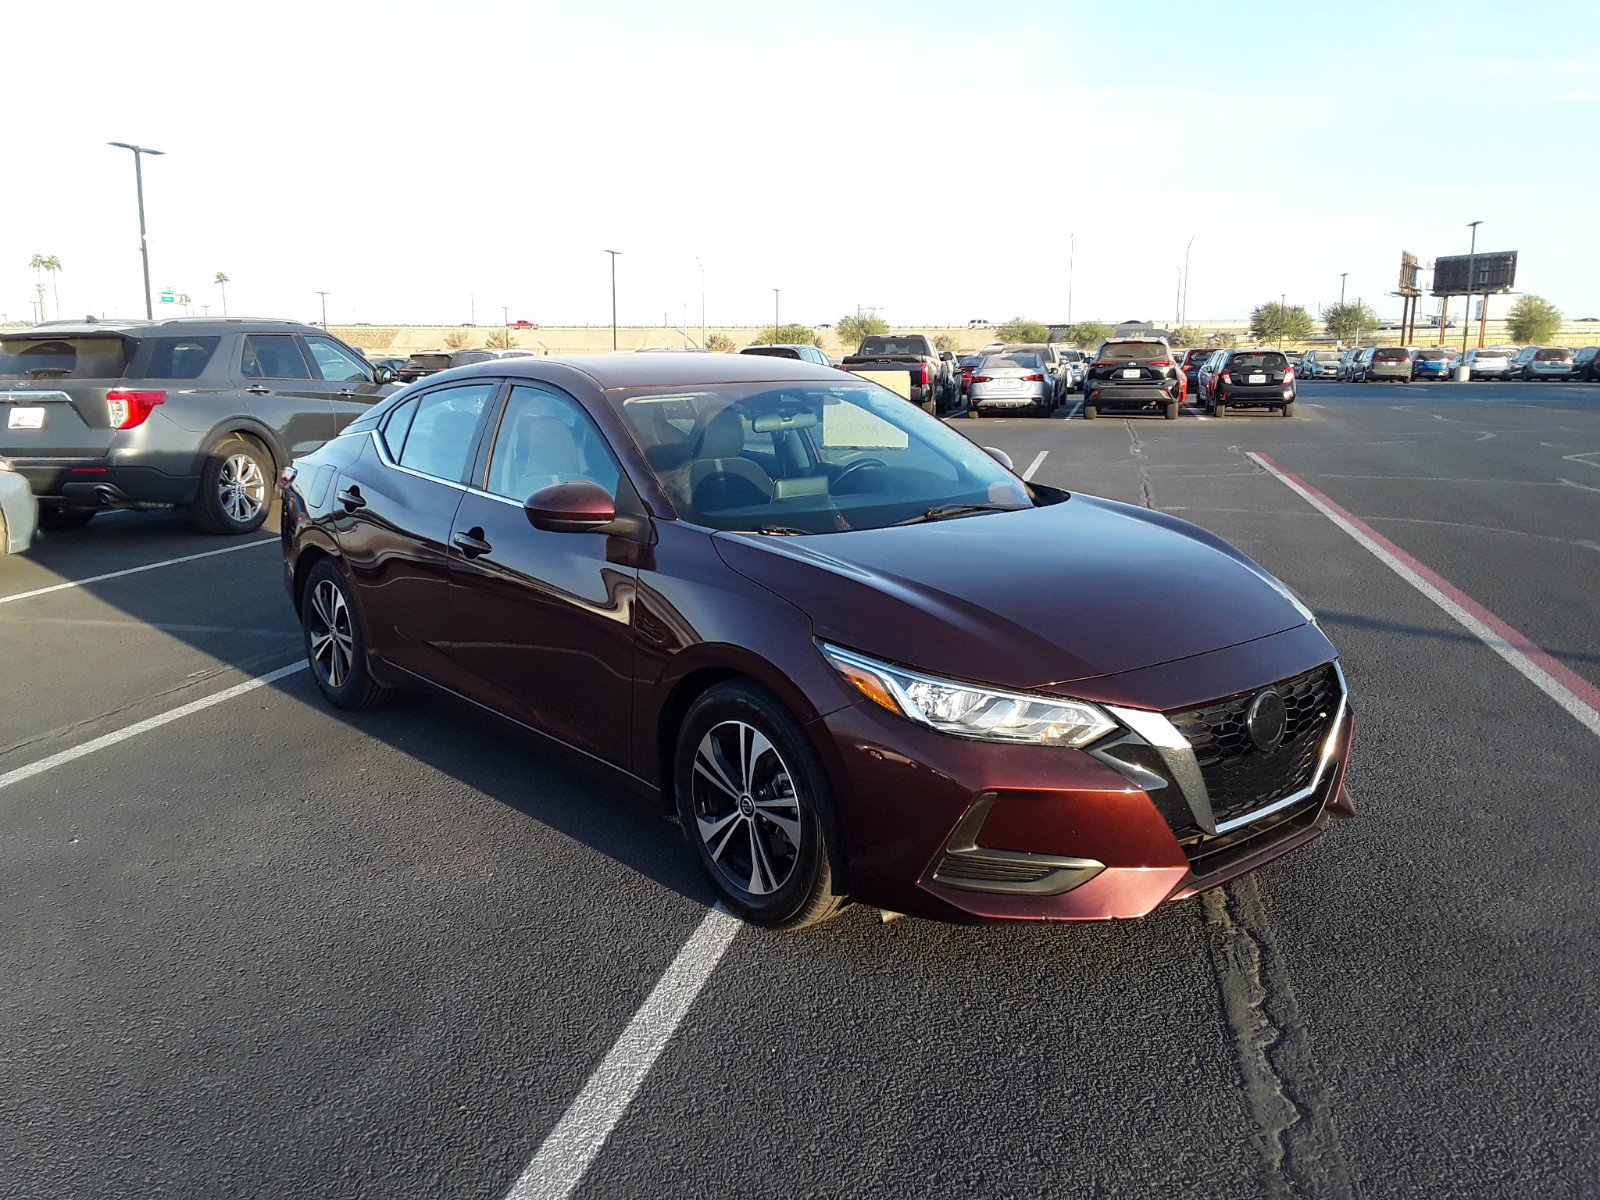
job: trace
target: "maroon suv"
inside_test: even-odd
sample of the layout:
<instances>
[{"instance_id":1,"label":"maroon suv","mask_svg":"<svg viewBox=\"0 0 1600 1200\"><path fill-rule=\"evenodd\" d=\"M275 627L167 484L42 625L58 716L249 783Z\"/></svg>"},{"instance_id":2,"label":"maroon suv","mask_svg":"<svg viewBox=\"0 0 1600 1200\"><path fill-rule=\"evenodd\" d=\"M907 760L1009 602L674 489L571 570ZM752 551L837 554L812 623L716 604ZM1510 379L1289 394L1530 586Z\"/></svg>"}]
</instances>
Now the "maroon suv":
<instances>
[{"instance_id":1,"label":"maroon suv","mask_svg":"<svg viewBox=\"0 0 1600 1200\"><path fill-rule=\"evenodd\" d=\"M496 361L430 376L393 397L284 474L285 573L318 687L338 706L371 706L399 686L428 685L497 713L660 799L722 901L751 922L792 928L828 916L849 901L955 920L1128 918L1217 884L1315 838L1333 813L1349 813L1340 791L1353 723L1337 655L1306 609L1264 570L1213 534L1171 516L1020 480L1005 463L885 388L804 362L750 356L628 354Z\"/></svg>"}]
</instances>

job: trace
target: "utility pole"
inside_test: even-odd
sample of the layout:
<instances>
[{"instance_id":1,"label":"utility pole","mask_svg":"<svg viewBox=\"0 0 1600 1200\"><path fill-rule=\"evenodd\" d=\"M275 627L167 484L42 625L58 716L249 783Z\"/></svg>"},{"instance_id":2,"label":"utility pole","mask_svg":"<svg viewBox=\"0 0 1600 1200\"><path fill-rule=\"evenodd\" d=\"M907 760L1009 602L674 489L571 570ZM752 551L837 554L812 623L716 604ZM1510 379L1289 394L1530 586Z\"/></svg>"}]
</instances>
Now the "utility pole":
<instances>
[{"instance_id":1,"label":"utility pole","mask_svg":"<svg viewBox=\"0 0 1600 1200\"><path fill-rule=\"evenodd\" d=\"M326 330L328 326L327 320L326 303L326 298L330 293L327 291L316 291L320 298L321 296L322 327Z\"/></svg>"},{"instance_id":2,"label":"utility pole","mask_svg":"<svg viewBox=\"0 0 1600 1200\"><path fill-rule=\"evenodd\" d=\"M1348 272L1340 273L1341 284L1340 299L1339 303L1342 317L1345 300L1346 284ZM1343 349L1343 340L1341 335L1337 340L1337 348ZM1357 331L1357 341L1359 341L1359 325Z\"/></svg>"},{"instance_id":3,"label":"utility pole","mask_svg":"<svg viewBox=\"0 0 1600 1200\"><path fill-rule=\"evenodd\" d=\"M1462 353L1465 355L1471 322L1471 301L1475 279L1475 245L1477 227L1483 222L1475 221L1468 224L1471 231L1471 240L1469 252L1469 265L1467 277L1467 296L1466 309L1463 315Z\"/></svg>"},{"instance_id":4,"label":"utility pole","mask_svg":"<svg viewBox=\"0 0 1600 1200\"><path fill-rule=\"evenodd\" d=\"M611 284L613 351L617 350L618 346L617 321L616 264L616 258L620 252L613 250L603 251L611 256Z\"/></svg>"},{"instance_id":5,"label":"utility pole","mask_svg":"<svg viewBox=\"0 0 1600 1200\"><path fill-rule=\"evenodd\" d=\"M775 316L774 327L774 342L778 342L781 325L779 318L779 299L781 289L773 288L774 296L774 312Z\"/></svg>"},{"instance_id":6,"label":"utility pole","mask_svg":"<svg viewBox=\"0 0 1600 1200\"><path fill-rule=\"evenodd\" d=\"M1069 235L1069 269L1067 307L1067 323L1070 328L1072 324L1073 291L1074 285L1075 263L1075 231Z\"/></svg>"},{"instance_id":7,"label":"utility pole","mask_svg":"<svg viewBox=\"0 0 1600 1200\"><path fill-rule=\"evenodd\" d=\"M469 292L469 324L476 327L475 310L475 294Z\"/></svg>"},{"instance_id":8,"label":"utility pole","mask_svg":"<svg viewBox=\"0 0 1600 1200\"><path fill-rule=\"evenodd\" d=\"M509 329L510 325L508 311L508 306L502 306L503 320L503 324Z\"/></svg>"},{"instance_id":9,"label":"utility pole","mask_svg":"<svg viewBox=\"0 0 1600 1200\"><path fill-rule=\"evenodd\" d=\"M145 214L142 184L142 156L146 154L161 156L164 152L127 143L113 142L108 144L115 147L129 149L134 155L136 175L136 189L138 208L144 292L147 319L153 319L153 310L151 290Z\"/></svg>"},{"instance_id":10,"label":"utility pole","mask_svg":"<svg viewBox=\"0 0 1600 1200\"><path fill-rule=\"evenodd\" d=\"M702 286L701 290L702 328L702 348L706 347L708 340L706 318L706 278L705 269L700 259L696 257L695 261L701 273Z\"/></svg>"}]
</instances>

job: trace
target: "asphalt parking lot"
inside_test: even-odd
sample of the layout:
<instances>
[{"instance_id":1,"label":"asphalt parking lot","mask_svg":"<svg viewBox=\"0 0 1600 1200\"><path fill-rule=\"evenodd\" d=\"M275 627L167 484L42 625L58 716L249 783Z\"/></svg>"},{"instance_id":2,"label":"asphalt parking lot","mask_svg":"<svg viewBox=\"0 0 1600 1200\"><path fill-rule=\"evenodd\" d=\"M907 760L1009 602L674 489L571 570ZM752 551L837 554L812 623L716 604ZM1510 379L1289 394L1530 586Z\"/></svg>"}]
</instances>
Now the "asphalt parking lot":
<instances>
[{"instance_id":1,"label":"asphalt parking lot","mask_svg":"<svg viewBox=\"0 0 1600 1200\"><path fill-rule=\"evenodd\" d=\"M860 909L795 937L738 931L577 1184L579 1196L1205 1195L1584 1196L1600 1180L1595 779L1600 778L1600 385L1346 385L1308 381L1294 417L957 421L1042 482L1156 507L1208 526L1255 557L1302 595L1342 653L1359 720L1348 784L1362 815L1259 874L1136 923L1043 927L949 927ZM304 670L201 704L301 661L272 529L236 543L198 535L173 516L125 513L43 540L29 556L0 559L0 1077L0 1196L507 1196L707 914L709 898L671 823L568 762L428 696L353 715L322 703ZM1464 608L1476 630L1442 607L1417 580Z\"/></svg>"}]
</instances>

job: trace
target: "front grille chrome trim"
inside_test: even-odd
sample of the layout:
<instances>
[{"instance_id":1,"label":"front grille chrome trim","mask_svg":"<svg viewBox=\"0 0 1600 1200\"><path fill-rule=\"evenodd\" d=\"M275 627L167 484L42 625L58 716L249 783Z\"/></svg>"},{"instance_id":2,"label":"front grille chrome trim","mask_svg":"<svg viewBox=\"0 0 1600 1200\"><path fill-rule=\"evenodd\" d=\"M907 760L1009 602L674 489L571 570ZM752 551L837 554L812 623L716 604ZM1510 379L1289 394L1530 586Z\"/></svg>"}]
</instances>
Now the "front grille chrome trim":
<instances>
[{"instance_id":1,"label":"front grille chrome trim","mask_svg":"<svg viewBox=\"0 0 1600 1200\"><path fill-rule=\"evenodd\" d=\"M1103 705L1105 710L1153 747L1162 757L1187 802L1196 826L1207 835L1225 834L1306 800L1321 787L1343 731L1349 707L1348 687L1340 663L1335 659L1332 664L1339 690L1337 708L1322 745L1315 773L1309 785L1286 797L1218 823L1194 748L1169 717L1162 713Z\"/></svg>"}]
</instances>

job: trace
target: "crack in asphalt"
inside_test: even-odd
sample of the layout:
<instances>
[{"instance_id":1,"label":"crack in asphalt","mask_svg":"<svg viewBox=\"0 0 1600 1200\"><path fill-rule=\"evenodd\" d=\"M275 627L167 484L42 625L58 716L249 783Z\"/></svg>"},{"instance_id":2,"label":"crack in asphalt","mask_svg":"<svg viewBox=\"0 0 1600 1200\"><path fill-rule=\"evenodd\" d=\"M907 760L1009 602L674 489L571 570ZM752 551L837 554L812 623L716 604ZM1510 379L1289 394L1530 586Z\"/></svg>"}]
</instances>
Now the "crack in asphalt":
<instances>
[{"instance_id":1,"label":"crack in asphalt","mask_svg":"<svg viewBox=\"0 0 1600 1200\"><path fill-rule=\"evenodd\" d=\"M1318 1074L1288 969L1279 951L1253 875L1201 895L1214 969L1218 979L1224 1019L1238 1055L1243 1086L1264 1171L1264 1195L1285 1200L1319 1200L1324 1197L1349 1197L1361 1194L1341 1148L1326 1088Z\"/></svg>"}]
</instances>

